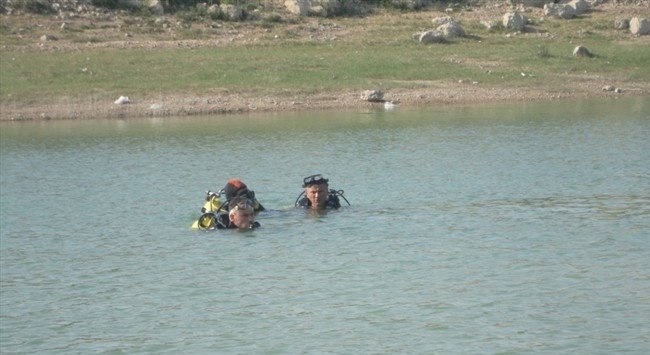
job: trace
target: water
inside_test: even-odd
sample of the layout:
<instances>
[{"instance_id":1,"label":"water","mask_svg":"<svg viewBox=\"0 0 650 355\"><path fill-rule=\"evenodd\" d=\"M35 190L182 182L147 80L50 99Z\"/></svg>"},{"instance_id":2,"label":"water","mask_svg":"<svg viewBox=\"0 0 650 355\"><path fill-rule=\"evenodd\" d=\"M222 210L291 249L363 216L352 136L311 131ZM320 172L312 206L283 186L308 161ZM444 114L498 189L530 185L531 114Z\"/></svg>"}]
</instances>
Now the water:
<instances>
[{"instance_id":1,"label":"water","mask_svg":"<svg viewBox=\"0 0 650 355\"><path fill-rule=\"evenodd\" d=\"M338 112L118 121L2 123L0 139L0 349L2 353L376 353L647 353L650 344L650 99L549 103ZM221 188L229 177L241 177L270 211L257 216L263 227L250 232L189 230L190 223L198 216L205 190ZM292 210L303 177L316 173L330 177L332 188L343 189L352 206L320 215Z\"/></svg>"}]
</instances>

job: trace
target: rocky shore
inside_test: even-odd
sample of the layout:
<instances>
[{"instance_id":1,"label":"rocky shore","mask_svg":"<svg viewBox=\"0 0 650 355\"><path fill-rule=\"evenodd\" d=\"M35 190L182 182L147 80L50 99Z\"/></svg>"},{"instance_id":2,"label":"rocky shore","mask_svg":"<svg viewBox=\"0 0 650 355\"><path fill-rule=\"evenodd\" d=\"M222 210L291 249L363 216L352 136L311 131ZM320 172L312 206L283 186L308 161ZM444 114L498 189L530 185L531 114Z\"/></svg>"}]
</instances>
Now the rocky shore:
<instances>
[{"instance_id":1,"label":"rocky shore","mask_svg":"<svg viewBox=\"0 0 650 355\"><path fill-rule=\"evenodd\" d=\"M313 94L301 94L277 96L246 94L214 94L204 97L192 96L188 97L181 94L145 100L133 100L126 104L116 104L112 102L76 102L72 100L64 100L58 104L39 105L35 104L24 106L8 105L2 109L1 120L91 119L205 115L287 111L303 111L337 109L362 109L383 108L383 101L364 101L362 92L341 90L341 91ZM594 98L615 98L629 96L648 96L650 92L650 85L637 85L631 86L620 82L620 87L606 86L597 78L586 78L560 90L532 88L487 87L469 83L430 83L426 89L395 89L383 93L387 100L399 102L401 107L465 104L475 104L495 102L539 101Z\"/></svg>"}]
</instances>

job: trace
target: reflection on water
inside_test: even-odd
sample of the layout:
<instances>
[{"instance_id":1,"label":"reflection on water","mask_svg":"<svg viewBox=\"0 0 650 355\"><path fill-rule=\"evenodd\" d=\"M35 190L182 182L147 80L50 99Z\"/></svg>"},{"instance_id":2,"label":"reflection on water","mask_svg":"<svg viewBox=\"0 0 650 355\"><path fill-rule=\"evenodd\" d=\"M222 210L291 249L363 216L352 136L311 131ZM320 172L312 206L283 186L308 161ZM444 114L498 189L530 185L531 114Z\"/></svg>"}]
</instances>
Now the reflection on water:
<instances>
[{"instance_id":1,"label":"reflection on water","mask_svg":"<svg viewBox=\"0 0 650 355\"><path fill-rule=\"evenodd\" d=\"M569 352L644 353L650 345L650 334L646 325L650 312L650 238L650 100L642 99L566 102L380 110L152 119L126 121L1 123L0 128L0 349L2 353L135 352L214 353L350 353ZM205 189L219 190L230 176L243 179L267 209L256 218L263 227L247 232L189 230L190 223L199 216ZM304 177L318 172L330 179L330 188L343 190L351 205L322 213L292 208Z\"/></svg>"}]
</instances>

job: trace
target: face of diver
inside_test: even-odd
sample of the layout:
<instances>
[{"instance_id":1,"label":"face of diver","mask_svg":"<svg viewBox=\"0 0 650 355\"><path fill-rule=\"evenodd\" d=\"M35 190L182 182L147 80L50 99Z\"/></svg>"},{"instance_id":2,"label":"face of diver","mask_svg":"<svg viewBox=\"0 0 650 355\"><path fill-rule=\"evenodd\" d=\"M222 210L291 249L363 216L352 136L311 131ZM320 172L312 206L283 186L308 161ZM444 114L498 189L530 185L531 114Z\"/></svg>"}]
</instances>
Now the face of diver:
<instances>
[{"instance_id":1,"label":"face of diver","mask_svg":"<svg viewBox=\"0 0 650 355\"><path fill-rule=\"evenodd\" d=\"M305 193L308 200L310 201L312 209L319 209L324 208L327 200L328 190L328 184L315 184L309 186L305 188Z\"/></svg>"},{"instance_id":2,"label":"face of diver","mask_svg":"<svg viewBox=\"0 0 650 355\"><path fill-rule=\"evenodd\" d=\"M248 229L254 222L255 217L254 216L254 212L252 207L248 208L242 209L237 209L229 214L230 222L236 226L240 229Z\"/></svg>"}]
</instances>

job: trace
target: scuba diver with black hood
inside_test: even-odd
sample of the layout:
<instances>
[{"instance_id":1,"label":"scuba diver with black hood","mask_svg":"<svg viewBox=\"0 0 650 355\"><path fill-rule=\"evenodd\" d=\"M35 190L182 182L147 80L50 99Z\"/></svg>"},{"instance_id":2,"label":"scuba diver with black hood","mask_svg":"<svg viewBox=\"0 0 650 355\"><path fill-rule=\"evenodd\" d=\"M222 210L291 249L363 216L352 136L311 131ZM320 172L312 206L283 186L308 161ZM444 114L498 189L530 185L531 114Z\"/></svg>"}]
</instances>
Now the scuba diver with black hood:
<instances>
[{"instance_id":1,"label":"scuba diver with black hood","mask_svg":"<svg viewBox=\"0 0 650 355\"><path fill-rule=\"evenodd\" d=\"M339 197L343 198L348 205L350 205L346 198L343 196L344 190L339 190L329 189L329 179L324 178L321 174L316 174L304 178L302 187L305 189L298 197L295 203L296 206L308 209L318 210L329 209L337 209L341 207Z\"/></svg>"}]
</instances>

